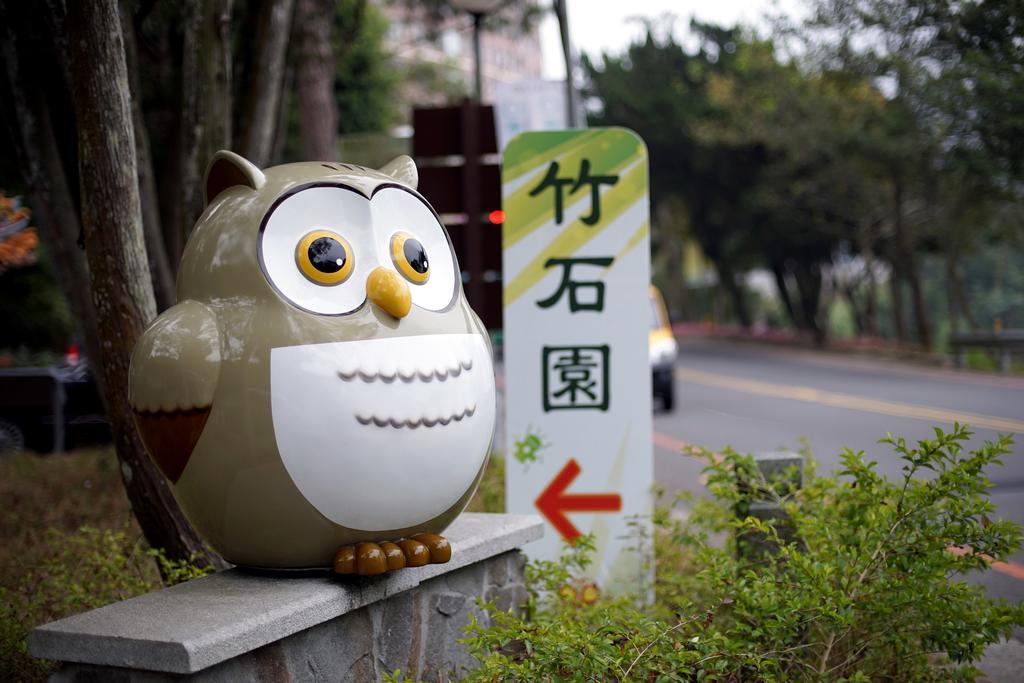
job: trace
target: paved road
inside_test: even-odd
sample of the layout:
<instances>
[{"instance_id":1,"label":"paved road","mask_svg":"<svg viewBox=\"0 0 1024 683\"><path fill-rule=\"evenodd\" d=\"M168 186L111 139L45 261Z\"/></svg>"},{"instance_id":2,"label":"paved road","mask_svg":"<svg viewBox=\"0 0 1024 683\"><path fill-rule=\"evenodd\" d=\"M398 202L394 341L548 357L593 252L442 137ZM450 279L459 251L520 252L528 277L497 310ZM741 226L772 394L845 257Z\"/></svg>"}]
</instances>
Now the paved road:
<instances>
[{"instance_id":1,"label":"paved road","mask_svg":"<svg viewBox=\"0 0 1024 683\"><path fill-rule=\"evenodd\" d=\"M827 469L835 468L843 446L861 449L878 462L881 472L898 475L901 465L888 446L876 442L888 432L914 439L930 436L933 424L949 428L954 420L971 423L975 432L973 444L1011 431L1019 443L1003 467L989 473L994 484L993 497L1002 516L1024 523L1024 378L992 376L914 367L894 361L866 359L724 341L683 338L677 368L677 405L673 413L655 415L655 478L664 488L700 491L700 464L677 453L682 443L718 448L729 445L743 452L798 448L801 437L807 438L816 458ZM1024 599L1024 551L986 580L991 594L1018 600Z\"/></svg>"}]
</instances>

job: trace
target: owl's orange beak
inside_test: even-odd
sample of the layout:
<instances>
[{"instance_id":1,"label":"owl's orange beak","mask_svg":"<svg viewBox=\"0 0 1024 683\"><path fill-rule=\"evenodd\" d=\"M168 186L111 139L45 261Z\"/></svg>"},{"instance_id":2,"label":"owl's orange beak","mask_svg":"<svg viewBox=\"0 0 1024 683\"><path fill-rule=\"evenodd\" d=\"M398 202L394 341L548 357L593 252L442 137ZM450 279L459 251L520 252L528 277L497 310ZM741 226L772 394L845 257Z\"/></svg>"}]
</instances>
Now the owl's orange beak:
<instances>
[{"instance_id":1,"label":"owl's orange beak","mask_svg":"<svg viewBox=\"0 0 1024 683\"><path fill-rule=\"evenodd\" d=\"M411 294L408 286L404 280L394 271L378 265L368 276L366 286L367 297L375 304L396 318L400 319L406 316L411 309Z\"/></svg>"}]
</instances>

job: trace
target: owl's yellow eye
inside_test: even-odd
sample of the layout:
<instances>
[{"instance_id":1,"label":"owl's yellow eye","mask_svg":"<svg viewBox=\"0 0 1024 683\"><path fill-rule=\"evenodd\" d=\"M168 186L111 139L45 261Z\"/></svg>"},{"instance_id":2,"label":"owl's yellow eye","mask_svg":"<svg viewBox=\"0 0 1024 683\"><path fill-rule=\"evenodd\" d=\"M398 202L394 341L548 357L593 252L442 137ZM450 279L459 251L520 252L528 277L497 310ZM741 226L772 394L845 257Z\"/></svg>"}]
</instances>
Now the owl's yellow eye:
<instances>
[{"instance_id":1,"label":"owl's yellow eye","mask_svg":"<svg viewBox=\"0 0 1024 683\"><path fill-rule=\"evenodd\" d=\"M328 230L315 230L302 237L296 248L295 259L300 270L307 279L319 285L330 286L341 284L350 276L354 268L354 255L348 242L338 234Z\"/></svg>"},{"instance_id":2,"label":"owl's yellow eye","mask_svg":"<svg viewBox=\"0 0 1024 683\"><path fill-rule=\"evenodd\" d=\"M410 234L403 232L398 232L391 237L391 256L396 267L405 278L415 284L424 284L430 278L429 263L426 251L422 243Z\"/></svg>"}]
</instances>

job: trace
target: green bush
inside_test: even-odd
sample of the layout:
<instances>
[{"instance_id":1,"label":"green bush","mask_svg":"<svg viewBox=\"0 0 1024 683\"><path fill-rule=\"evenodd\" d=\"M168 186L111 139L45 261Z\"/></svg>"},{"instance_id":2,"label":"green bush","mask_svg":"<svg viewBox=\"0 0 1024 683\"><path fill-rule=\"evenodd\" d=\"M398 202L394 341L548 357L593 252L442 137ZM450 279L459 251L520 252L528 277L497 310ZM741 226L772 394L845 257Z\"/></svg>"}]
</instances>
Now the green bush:
<instances>
[{"instance_id":1,"label":"green bush","mask_svg":"<svg viewBox=\"0 0 1024 683\"><path fill-rule=\"evenodd\" d=\"M786 680L905 681L972 680L978 672L970 666L988 646L1024 623L1024 609L987 598L982 587L963 581L966 573L986 570L990 561L1005 559L1020 546L1021 532L1013 522L994 520L985 468L1010 451L1008 436L965 454L962 447L971 433L960 426L912 446L890 435L885 440L903 463L902 477L883 477L861 452L846 451L836 476L820 476L808 461L803 488L793 491L762 479L749 456L696 452L707 461L708 488L714 500L697 501L686 521L678 521L661 509L656 517L655 603L646 607L625 596L585 605L569 590L589 561L591 547L585 541L568 550L560 563L537 562L529 564L530 599L521 616L487 607L491 625L472 624L465 642L481 664L470 680ZM784 534L770 522L738 514L754 495L772 498L789 514ZM737 553L737 540L759 535L776 550L768 553Z\"/></svg>"},{"instance_id":2,"label":"green bush","mask_svg":"<svg viewBox=\"0 0 1024 683\"><path fill-rule=\"evenodd\" d=\"M146 548L142 543L131 541L125 531L83 527L73 534L50 528L45 534L46 557L37 565L27 569L14 589L0 586L0 671L4 680L42 680L53 667L53 663L30 658L26 651L26 640L29 630L42 623L132 597L209 573L188 562L169 560L162 551Z\"/></svg>"}]
</instances>

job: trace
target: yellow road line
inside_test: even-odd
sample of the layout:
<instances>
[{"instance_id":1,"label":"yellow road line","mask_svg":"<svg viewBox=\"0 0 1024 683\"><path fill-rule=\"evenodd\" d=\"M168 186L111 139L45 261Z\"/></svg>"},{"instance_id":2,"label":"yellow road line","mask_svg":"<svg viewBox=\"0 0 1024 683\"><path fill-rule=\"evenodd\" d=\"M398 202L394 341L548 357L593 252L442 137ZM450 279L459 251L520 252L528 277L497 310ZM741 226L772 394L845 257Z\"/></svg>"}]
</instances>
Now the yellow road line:
<instances>
[{"instance_id":1,"label":"yellow road line","mask_svg":"<svg viewBox=\"0 0 1024 683\"><path fill-rule=\"evenodd\" d=\"M1024 421L914 404L875 399L805 387L772 383L686 368L676 368L676 377L706 386L731 390L758 395L801 401L834 407L893 416L912 418L944 423L960 422L979 428L987 428L1003 432L1024 433Z\"/></svg>"}]
</instances>

